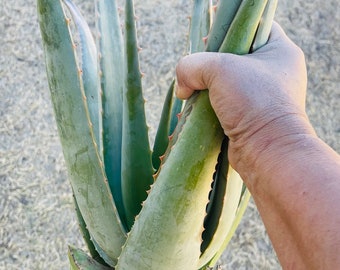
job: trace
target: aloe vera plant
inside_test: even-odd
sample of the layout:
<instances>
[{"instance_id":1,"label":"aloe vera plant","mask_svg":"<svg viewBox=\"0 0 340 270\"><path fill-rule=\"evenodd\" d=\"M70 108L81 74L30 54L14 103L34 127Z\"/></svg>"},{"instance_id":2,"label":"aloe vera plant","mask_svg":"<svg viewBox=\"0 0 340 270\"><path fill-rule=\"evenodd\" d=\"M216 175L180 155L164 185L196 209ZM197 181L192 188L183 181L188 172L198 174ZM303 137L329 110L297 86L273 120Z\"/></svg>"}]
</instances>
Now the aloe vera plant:
<instances>
[{"instance_id":1,"label":"aloe vera plant","mask_svg":"<svg viewBox=\"0 0 340 270\"><path fill-rule=\"evenodd\" d=\"M133 1L125 0L124 30L122 32L116 0L96 0L96 40L92 35L89 27L77 7L69 0L37 0L40 26L45 53L47 73L56 120L74 196L75 205L81 231L89 250L90 256L74 247L69 248L70 269L187 269L207 269L215 264L234 232L245 210L250 195L238 174L229 165L227 158L228 141L210 105L207 91L195 94L184 104L174 96L174 83L169 87L152 152L149 145L142 91L141 74L139 67L137 40ZM189 37L189 52L194 53L203 50L245 54L255 50L266 42L276 7L276 0L219 0L216 14L210 0L194 0ZM74 41L75 36L79 39L77 48Z\"/></svg>"}]
</instances>

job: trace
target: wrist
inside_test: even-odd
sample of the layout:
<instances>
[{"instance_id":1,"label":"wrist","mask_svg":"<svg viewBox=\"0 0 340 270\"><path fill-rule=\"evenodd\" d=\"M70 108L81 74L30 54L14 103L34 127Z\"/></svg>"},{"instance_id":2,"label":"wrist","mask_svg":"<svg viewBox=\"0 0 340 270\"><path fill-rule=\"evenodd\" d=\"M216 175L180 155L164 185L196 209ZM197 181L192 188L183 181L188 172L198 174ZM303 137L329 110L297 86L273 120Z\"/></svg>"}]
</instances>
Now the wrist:
<instances>
[{"instance_id":1,"label":"wrist","mask_svg":"<svg viewBox=\"0 0 340 270\"><path fill-rule=\"evenodd\" d=\"M278 112L270 112L262 117L258 117L245 126L248 128L243 132L234 132L231 137L229 147L229 153L231 165L238 171L248 187L249 188L256 184L257 179L263 178L263 174L272 170L279 169L280 164L285 164L287 160L293 155L297 155L304 151L306 146L306 142L310 139L314 140L317 137L307 117L304 113L287 113L279 115L274 115Z\"/></svg>"}]
</instances>

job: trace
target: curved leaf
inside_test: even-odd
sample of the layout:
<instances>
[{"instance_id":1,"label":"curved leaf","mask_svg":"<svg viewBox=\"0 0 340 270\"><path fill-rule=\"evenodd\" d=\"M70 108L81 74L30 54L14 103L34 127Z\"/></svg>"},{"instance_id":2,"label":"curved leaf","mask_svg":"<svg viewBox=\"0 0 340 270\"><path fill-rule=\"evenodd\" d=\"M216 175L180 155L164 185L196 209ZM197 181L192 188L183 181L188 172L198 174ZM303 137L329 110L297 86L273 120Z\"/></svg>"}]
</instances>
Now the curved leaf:
<instances>
[{"instance_id":1,"label":"curved leaf","mask_svg":"<svg viewBox=\"0 0 340 270\"><path fill-rule=\"evenodd\" d=\"M190 25L189 38L189 53L193 53L200 52L204 51L205 45L204 40L207 36L209 32L210 26L210 13L209 15L210 7L210 0L195 0L193 6L191 21Z\"/></svg>"},{"instance_id":2,"label":"curved leaf","mask_svg":"<svg viewBox=\"0 0 340 270\"><path fill-rule=\"evenodd\" d=\"M126 70L127 74L126 83L126 88L123 94L123 118L122 163L122 190L124 206L127 219L127 225L130 229L141 208L141 203L147 198L147 191L154 180L152 176L154 172L152 165L152 160L145 115L144 104L142 93L141 73L139 69L139 65L134 8L132 0L125 1L125 29L126 61Z\"/></svg>"},{"instance_id":3,"label":"curved leaf","mask_svg":"<svg viewBox=\"0 0 340 270\"><path fill-rule=\"evenodd\" d=\"M218 217L216 228L210 233L210 241L201 255L199 264L199 268L200 268L207 264L214 256L219 250L230 232L231 228L234 223L236 213L238 208L242 190L243 182L241 178L236 171L229 167L228 174L227 178L225 179L227 183L225 193L223 199L219 202L222 202L221 208L222 212Z\"/></svg>"},{"instance_id":4,"label":"curved leaf","mask_svg":"<svg viewBox=\"0 0 340 270\"><path fill-rule=\"evenodd\" d=\"M106 265L105 261L104 261L96 250L95 246L91 239L91 237L89 231L88 231L84 220L82 216L78 205L76 201L76 199L73 194L76 213L81 233L92 258L100 263L104 265Z\"/></svg>"},{"instance_id":5,"label":"curved leaf","mask_svg":"<svg viewBox=\"0 0 340 270\"><path fill-rule=\"evenodd\" d=\"M252 47L252 51L254 51L263 46L267 41L271 30L272 24L277 6L278 2L278 0L268 0L267 4L264 11L260 22L257 31Z\"/></svg>"},{"instance_id":6,"label":"curved leaf","mask_svg":"<svg viewBox=\"0 0 340 270\"><path fill-rule=\"evenodd\" d=\"M69 246L68 257L69 257L70 265L70 269L73 270L112 270L113 268L108 267L101 264L90 257L84 252L83 251L72 246Z\"/></svg>"},{"instance_id":7,"label":"curved leaf","mask_svg":"<svg viewBox=\"0 0 340 270\"><path fill-rule=\"evenodd\" d=\"M206 47L206 51L211 52L217 52L219 49L233 20L238 9L242 1L243 0L224 0L222 1L218 1L216 15L210 31L208 37L207 45Z\"/></svg>"},{"instance_id":8,"label":"curved leaf","mask_svg":"<svg viewBox=\"0 0 340 270\"><path fill-rule=\"evenodd\" d=\"M101 113L100 114L102 105L101 102L100 91L98 83L99 78L98 74L97 59L97 52L95 42L92 35L89 27L81 13L79 9L69 0L64 0L71 14L77 28L80 40L79 46L81 47L81 62L80 60L81 68L81 73L83 84L85 94L93 130L95 135L97 145L101 154L102 144L102 140L101 136L102 132Z\"/></svg>"},{"instance_id":9,"label":"curved leaf","mask_svg":"<svg viewBox=\"0 0 340 270\"><path fill-rule=\"evenodd\" d=\"M214 256L209 263L209 266L212 267L215 265L230 241L240 223L245 211L246 210L251 196L250 192L246 189L242 196L237 210L236 215L233 221L232 227L230 229L228 234L224 240L223 243L216 254Z\"/></svg>"},{"instance_id":10,"label":"curved leaf","mask_svg":"<svg viewBox=\"0 0 340 270\"><path fill-rule=\"evenodd\" d=\"M97 39L97 46L99 53L100 83L102 94L102 120L103 132L102 136L103 144L103 158L105 166L105 170L109 183L110 187L118 212L123 223L126 229L126 219L122 196L121 175L122 128L123 98L122 98L125 81L125 64L123 40L116 0L96 0L96 13L98 17L96 24L99 35Z\"/></svg>"},{"instance_id":11,"label":"curved leaf","mask_svg":"<svg viewBox=\"0 0 340 270\"><path fill-rule=\"evenodd\" d=\"M162 165L156 181L153 185L150 193L144 204L141 212L136 220L121 254L116 269L135 269L144 270L161 269L165 270L170 269L197 269L198 260L200 255L201 236L203 229L203 222L206 214L205 209L208 199L212 177L223 137L223 131L209 102L207 90L199 95L194 95L193 99L187 102L183 115L187 109L192 112L186 117L181 117L179 125L184 122L183 129L174 131L179 132L177 141L171 147L171 151Z\"/></svg>"},{"instance_id":12,"label":"curved leaf","mask_svg":"<svg viewBox=\"0 0 340 270\"><path fill-rule=\"evenodd\" d=\"M174 86L175 82L174 79L168 90L163 107L162 112L155 139L152 156L152 161L154 169L157 171L160 165L161 161L160 157L164 154L169 142L169 136L171 120L171 113L173 105L174 97Z\"/></svg>"},{"instance_id":13,"label":"curved leaf","mask_svg":"<svg viewBox=\"0 0 340 270\"><path fill-rule=\"evenodd\" d=\"M69 174L70 180L79 208L91 235L114 263L119 255L126 237L110 192L100 155L95 142L95 135L93 130L85 95L83 82L69 29L69 22L64 13L61 1L51 0L38 0L38 8L39 20L45 53L47 73L53 106L58 129L63 149L64 156Z\"/></svg>"},{"instance_id":14,"label":"curved leaf","mask_svg":"<svg viewBox=\"0 0 340 270\"><path fill-rule=\"evenodd\" d=\"M246 54L250 52L251 46L255 37L257 29L268 0L243 0L231 24L220 48L219 47L219 52L239 54Z\"/></svg>"}]
</instances>

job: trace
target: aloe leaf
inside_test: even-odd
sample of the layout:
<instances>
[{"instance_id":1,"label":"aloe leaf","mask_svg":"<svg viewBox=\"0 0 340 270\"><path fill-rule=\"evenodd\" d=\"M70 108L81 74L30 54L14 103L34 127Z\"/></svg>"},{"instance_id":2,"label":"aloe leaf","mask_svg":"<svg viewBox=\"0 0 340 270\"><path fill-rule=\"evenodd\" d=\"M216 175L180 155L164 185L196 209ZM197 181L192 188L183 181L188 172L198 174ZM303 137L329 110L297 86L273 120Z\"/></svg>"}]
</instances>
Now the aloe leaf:
<instances>
[{"instance_id":1,"label":"aloe leaf","mask_svg":"<svg viewBox=\"0 0 340 270\"><path fill-rule=\"evenodd\" d=\"M119 255L126 237L118 216L109 188L100 156L96 143L88 108L81 74L69 28L69 20L65 15L61 1L51 0L38 0L38 14L45 55L47 74L54 111L60 138L72 188L84 220L91 235L114 263Z\"/></svg>"},{"instance_id":2,"label":"aloe leaf","mask_svg":"<svg viewBox=\"0 0 340 270\"><path fill-rule=\"evenodd\" d=\"M221 208L222 212L218 218L218 224L211 234L209 244L205 248L200 258L199 267L200 268L207 264L214 256L218 252L231 229L234 222L235 217L239 204L239 199L241 195L243 185L243 181L236 171L230 167L228 171L227 184L224 196L222 200L223 204Z\"/></svg>"},{"instance_id":3,"label":"aloe leaf","mask_svg":"<svg viewBox=\"0 0 340 270\"><path fill-rule=\"evenodd\" d=\"M144 104L145 102L142 95L141 73L139 68L139 64L137 43L135 19L134 9L132 0L125 1L125 25L126 63L126 70L127 74L125 91L123 95L123 129L122 152L122 190L124 206L127 219L127 226L130 228L141 208L141 203L146 199L147 195L146 191L149 189L153 181L153 176L154 171L152 165L152 160L145 115Z\"/></svg>"},{"instance_id":4,"label":"aloe leaf","mask_svg":"<svg viewBox=\"0 0 340 270\"><path fill-rule=\"evenodd\" d=\"M204 51L205 45L204 40L207 36L209 32L210 26L210 13L209 15L210 7L210 0L195 0L193 6L191 21L190 25L189 38L189 53L201 52Z\"/></svg>"},{"instance_id":5,"label":"aloe leaf","mask_svg":"<svg viewBox=\"0 0 340 270\"><path fill-rule=\"evenodd\" d=\"M213 179L212 189L209 195L209 202L206 209L207 215L204 221L204 226L205 230L203 232L202 237L201 252L203 253L209 245L218 225L220 217L222 212L224 197L225 197L228 178L229 163L227 157L228 140L225 136L221 147L221 151L218 157L216 168Z\"/></svg>"},{"instance_id":6,"label":"aloe leaf","mask_svg":"<svg viewBox=\"0 0 340 270\"><path fill-rule=\"evenodd\" d=\"M169 141L168 137L173 133L176 126L178 122L178 115L182 109L183 101L173 96L174 86L174 81L173 81L168 92L163 110L159 127L157 131L154 150L153 155L153 160L154 168L157 170L161 162L159 156L163 155L165 151ZM193 53L203 51L205 46L204 39L207 35L209 31L210 25L210 18L209 14L210 6L210 0L195 0L193 6L189 35L189 53ZM158 148L158 138L163 141L162 148ZM163 126L167 126L165 130ZM154 151L157 149L159 151Z\"/></svg>"},{"instance_id":7,"label":"aloe leaf","mask_svg":"<svg viewBox=\"0 0 340 270\"><path fill-rule=\"evenodd\" d=\"M212 267L216 264L218 260L221 256L230 241L241 221L245 211L246 211L251 195L247 188L242 196L237 210L236 215L233 221L233 223L228 233L221 246L209 263L209 266Z\"/></svg>"},{"instance_id":8,"label":"aloe leaf","mask_svg":"<svg viewBox=\"0 0 340 270\"><path fill-rule=\"evenodd\" d=\"M159 157L163 155L167 147L169 140L168 136L172 134L178 122L178 115L181 111L183 102L173 95L175 82L173 81L168 92L164 105L160 122L155 139L155 144L153 154L153 161L154 167L157 171L161 162ZM210 1L206 0L195 0L193 6L189 35L189 52L191 53L203 51L205 46L203 38L207 36L210 26L210 18L209 13L210 5Z\"/></svg>"},{"instance_id":9,"label":"aloe leaf","mask_svg":"<svg viewBox=\"0 0 340 270\"><path fill-rule=\"evenodd\" d=\"M160 165L161 161L160 157L164 154L169 142L169 136L171 120L171 114L173 105L174 97L174 87L175 81L174 83L174 79L168 90L163 107L161 116L155 139L152 156L152 161L154 169L157 171Z\"/></svg>"},{"instance_id":10,"label":"aloe leaf","mask_svg":"<svg viewBox=\"0 0 340 270\"><path fill-rule=\"evenodd\" d=\"M249 53L259 24L264 10L266 6L268 0L243 0L231 24L220 48L219 47L219 52L239 54L245 54Z\"/></svg>"},{"instance_id":11,"label":"aloe leaf","mask_svg":"<svg viewBox=\"0 0 340 270\"><path fill-rule=\"evenodd\" d=\"M81 72L84 88L86 98L91 121L95 136L97 145L98 145L99 149L102 149L102 140L101 135L102 131L101 114L100 112L102 107L98 81L97 52L95 42L91 33L91 31L80 11L71 1L67 0L64 1L68 8L71 14L77 28L80 40L81 52Z\"/></svg>"},{"instance_id":12,"label":"aloe leaf","mask_svg":"<svg viewBox=\"0 0 340 270\"><path fill-rule=\"evenodd\" d=\"M169 137L169 142L166 150L164 154L160 157L161 161L161 163L160 167L156 173L156 174L153 175L154 179L156 179L160 171L160 169L162 166L166 161L170 153L172 148L176 143L185 123L185 119L188 117L191 112L192 108L192 106L188 105L186 105L182 112L176 117L178 119L178 123L175 128L173 132ZM198 93L193 94L196 95L198 95Z\"/></svg>"},{"instance_id":13,"label":"aloe leaf","mask_svg":"<svg viewBox=\"0 0 340 270\"><path fill-rule=\"evenodd\" d=\"M243 0L222 0L224 1L219 1L217 5L217 9L213 24L209 33L207 42L206 51L211 52L217 52L219 49L233 20L238 9L242 1Z\"/></svg>"},{"instance_id":14,"label":"aloe leaf","mask_svg":"<svg viewBox=\"0 0 340 270\"><path fill-rule=\"evenodd\" d=\"M84 220L82 216L78 205L74 196L73 195L75 208L80 230L86 245L89 251L92 258L98 262L104 265L106 265L105 261L104 261L96 250L95 246L91 239L91 237L89 231L88 231Z\"/></svg>"},{"instance_id":15,"label":"aloe leaf","mask_svg":"<svg viewBox=\"0 0 340 270\"><path fill-rule=\"evenodd\" d=\"M254 51L258 49L264 45L268 40L269 35L271 30L272 24L275 14L278 2L278 0L268 0L267 4L264 11L260 22L258 27L254 41L252 47L252 51Z\"/></svg>"},{"instance_id":16,"label":"aloe leaf","mask_svg":"<svg viewBox=\"0 0 340 270\"><path fill-rule=\"evenodd\" d=\"M205 209L208 199L212 177L223 137L223 131L209 102L207 90L199 95L194 95L193 99L187 102L182 116L178 125L181 126L184 121L183 127L179 132L177 141L171 147L171 151L166 160L162 165L157 178L130 233L118 262L116 269L135 269L144 270L161 269L165 270L170 269L197 269L198 260L200 255L201 236L203 229L203 222L206 214ZM201 101L194 99L201 97ZM187 117L187 110L191 111ZM175 133L178 132L176 127Z\"/></svg>"},{"instance_id":17,"label":"aloe leaf","mask_svg":"<svg viewBox=\"0 0 340 270\"><path fill-rule=\"evenodd\" d=\"M174 99L172 108L171 112L170 121L169 133L168 134L169 136L172 135L178 123L178 120L183 107L183 100L180 99L175 96Z\"/></svg>"},{"instance_id":18,"label":"aloe leaf","mask_svg":"<svg viewBox=\"0 0 340 270\"><path fill-rule=\"evenodd\" d=\"M97 43L97 47L99 52L100 82L102 93L102 118L103 132L102 136L103 140L103 154L106 174L109 182L110 187L118 212L123 223L126 228L126 224L125 210L123 205L121 181L121 168L122 130L122 106L123 100L122 96L125 83L125 64L123 40L117 5L115 0L96 0L97 27L98 34Z\"/></svg>"},{"instance_id":19,"label":"aloe leaf","mask_svg":"<svg viewBox=\"0 0 340 270\"><path fill-rule=\"evenodd\" d=\"M87 255L85 252L72 246L69 246L68 254L70 265L70 269L73 270L111 270L114 269L101 264Z\"/></svg>"}]
</instances>

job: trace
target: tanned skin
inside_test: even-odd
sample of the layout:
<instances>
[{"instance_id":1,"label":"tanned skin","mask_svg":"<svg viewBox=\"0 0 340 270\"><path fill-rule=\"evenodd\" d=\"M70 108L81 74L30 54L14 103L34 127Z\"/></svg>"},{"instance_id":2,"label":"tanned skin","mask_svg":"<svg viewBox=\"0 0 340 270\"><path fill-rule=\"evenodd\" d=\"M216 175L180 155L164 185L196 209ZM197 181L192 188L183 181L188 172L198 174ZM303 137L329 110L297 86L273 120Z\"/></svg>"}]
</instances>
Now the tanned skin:
<instances>
[{"instance_id":1,"label":"tanned skin","mask_svg":"<svg viewBox=\"0 0 340 270\"><path fill-rule=\"evenodd\" d=\"M194 91L208 89L211 103L229 140L228 154L231 165L238 171L252 195L256 204L283 269L328 269L332 270L340 268L340 156L318 137L308 119L305 110L306 87L307 83L306 66L303 52L287 36L278 24L274 23L268 43L264 46L251 54L242 56L218 53L198 53L187 56L180 60L177 67L177 97L184 99L190 97Z\"/></svg>"}]
</instances>

